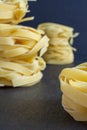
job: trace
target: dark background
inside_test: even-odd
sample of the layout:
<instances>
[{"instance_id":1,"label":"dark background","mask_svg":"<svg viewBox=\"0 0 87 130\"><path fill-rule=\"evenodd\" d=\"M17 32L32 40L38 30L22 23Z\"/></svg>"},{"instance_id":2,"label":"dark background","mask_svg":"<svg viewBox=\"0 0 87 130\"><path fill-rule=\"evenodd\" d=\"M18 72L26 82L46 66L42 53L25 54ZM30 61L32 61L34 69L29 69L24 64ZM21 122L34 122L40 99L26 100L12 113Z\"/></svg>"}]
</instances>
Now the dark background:
<instances>
[{"instance_id":1,"label":"dark background","mask_svg":"<svg viewBox=\"0 0 87 130\"><path fill-rule=\"evenodd\" d=\"M31 12L28 14L27 15L31 16L35 16L35 19L32 21L23 23L24 25L28 25L36 28L38 24L42 23L43 22L53 22L62 24L70 26L74 28L75 32L79 32L80 34L75 40L74 44L73 46L77 48L77 52L75 52L75 59L77 60L81 58L84 60L82 61L86 61L87 59L86 54L87 56L87 0L37 0L36 2L34 1L30 1L29 3Z\"/></svg>"},{"instance_id":2,"label":"dark background","mask_svg":"<svg viewBox=\"0 0 87 130\"><path fill-rule=\"evenodd\" d=\"M35 20L29 22L21 23L22 24L28 26L37 27L37 25L43 22L53 22L62 24L70 26L74 28L75 32L79 32L80 34L75 40L74 44L73 46L77 48L77 52L75 54L75 62L69 65L48 65L43 73L44 75L42 80L37 84L31 87L25 88L0 88L0 130L87 130L87 122L77 122L66 112L64 110L61 104L61 94L60 85L58 77L60 73L63 68L76 66L78 64L82 62L86 62L87 60L87 8L87 0L37 0L37 2L33 2L33 1L29 2L31 12L26 15L31 16L35 16Z\"/></svg>"}]
</instances>

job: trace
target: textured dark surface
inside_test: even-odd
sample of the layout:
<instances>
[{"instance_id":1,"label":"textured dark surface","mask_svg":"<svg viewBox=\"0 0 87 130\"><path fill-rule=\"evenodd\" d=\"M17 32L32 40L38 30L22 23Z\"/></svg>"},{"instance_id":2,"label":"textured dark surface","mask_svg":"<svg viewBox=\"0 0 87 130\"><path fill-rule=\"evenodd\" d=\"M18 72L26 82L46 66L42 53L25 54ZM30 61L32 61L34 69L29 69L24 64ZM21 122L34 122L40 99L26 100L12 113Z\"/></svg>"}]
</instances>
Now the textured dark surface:
<instances>
[{"instance_id":1,"label":"textured dark surface","mask_svg":"<svg viewBox=\"0 0 87 130\"><path fill-rule=\"evenodd\" d=\"M0 130L86 130L87 128L87 124L85 123L77 122L72 119L63 109L61 103L61 92L60 90L58 76L61 70L66 67L70 67L74 66L79 63L81 62L79 61L75 63L76 64L57 66L59 65L48 65L45 71L44 72L44 76L41 82L29 88L0 88Z\"/></svg>"}]
</instances>

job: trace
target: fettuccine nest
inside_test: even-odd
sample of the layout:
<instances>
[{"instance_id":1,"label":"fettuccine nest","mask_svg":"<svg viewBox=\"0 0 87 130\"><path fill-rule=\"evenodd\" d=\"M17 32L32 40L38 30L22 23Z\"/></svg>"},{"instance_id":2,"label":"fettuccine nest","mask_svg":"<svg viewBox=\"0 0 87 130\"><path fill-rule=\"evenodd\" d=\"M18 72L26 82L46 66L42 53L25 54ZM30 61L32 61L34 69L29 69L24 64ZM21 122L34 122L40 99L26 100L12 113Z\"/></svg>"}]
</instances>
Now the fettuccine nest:
<instances>
[{"instance_id":1,"label":"fettuccine nest","mask_svg":"<svg viewBox=\"0 0 87 130\"><path fill-rule=\"evenodd\" d=\"M28 4L28 0L1 0L0 3L0 23L5 23L14 24L18 24L18 23L30 20L33 20L35 18L33 17L24 18L25 15L27 15L25 14L31 10L27 10L29 9Z\"/></svg>"},{"instance_id":2,"label":"fettuccine nest","mask_svg":"<svg viewBox=\"0 0 87 130\"><path fill-rule=\"evenodd\" d=\"M38 82L39 82L42 77L42 75L41 71L45 69L46 65L44 60L41 57L45 52L47 50L48 44L48 40L49 40L47 36L42 36L42 32L40 32L34 29L35 28L21 26L15 25L4 24L0 24L0 83L2 87L2 85L18 87L19 86L30 86Z\"/></svg>"},{"instance_id":3,"label":"fettuccine nest","mask_svg":"<svg viewBox=\"0 0 87 130\"><path fill-rule=\"evenodd\" d=\"M49 42L49 46L47 51L44 55L43 58L45 59L46 63L51 64L68 64L73 62L74 60L74 55L73 51L76 50L76 49L72 47L74 37L75 37L79 34L77 33L74 34L74 29L70 27L54 23L43 23L39 25L38 24L38 29L40 29L44 31L47 36L48 36L50 40Z\"/></svg>"},{"instance_id":4,"label":"fettuccine nest","mask_svg":"<svg viewBox=\"0 0 87 130\"><path fill-rule=\"evenodd\" d=\"M71 68L66 68L61 71L63 72L61 72L59 77L60 81L61 90L63 94L62 97L62 103L63 107L75 120L80 121L87 121L87 63L82 63L84 64L81 64L75 67Z\"/></svg>"}]
</instances>

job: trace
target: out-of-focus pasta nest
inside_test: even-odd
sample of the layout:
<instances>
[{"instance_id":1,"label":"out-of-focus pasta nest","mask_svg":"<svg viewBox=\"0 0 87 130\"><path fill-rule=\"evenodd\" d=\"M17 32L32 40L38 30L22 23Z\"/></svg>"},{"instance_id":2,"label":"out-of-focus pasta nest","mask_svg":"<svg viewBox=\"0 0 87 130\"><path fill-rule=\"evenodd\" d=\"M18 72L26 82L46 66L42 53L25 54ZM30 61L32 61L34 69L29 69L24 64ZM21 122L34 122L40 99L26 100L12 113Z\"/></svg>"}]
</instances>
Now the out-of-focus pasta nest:
<instances>
[{"instance_id":1,"label":"out-of-focus pasta nest","mask_svg":"<svg viewBox=\"0 0 87 130\"><path fill-rule=\"evenodd\" d=\"M21 86L30 86L39 82L42 77L42 75L41 71L45 69L46 65L44 61L41 57L45 52L47 50L48 44L48 40L49 40L47 36L42 36L43 32L39 31L36 30L36 29L29 27L14 25L4 24L0 24L0 82L1 86L5 85L8 86L12 86L16 87Z\"/></svg>"},{"instance_id":2,"label":"out-of-focus pasta nest","mask_svg":"<svg viewBox=\"0 0 87 130\"><path fill-rule=\"evenodd\" d=\"M63 94L62 99L62 103L63 107L75 120L80 121L87 121L87 63L83 63L75 67L71 68L66 68L61 71L63 72L61 72L59 77L60 81L61 90Z\"/></svg>"},{"instance_id":3,"label":"out-of-focus pasta nest","mask_svg":"<svg viewBox=\"0 0 87 130\"><path fill-rule=\"evenodd\" d=\"M31 20L35 17L31 17L25 18L23 17L25 16L28 11L29 13L28 7L29 9L28 5L28 1L26 0L1 0L0 3L0 23L4 23L17 24L21 22L27 21L30 20Z\"/></svg>"},{"instance_id":4,"label":"out-of-focus pasta nest","mask_svg":"<svg viewBox=\"0 0 87 130\"><path fill-rule=\"evenodd\" d=\"M75 50L72 46L74 37L75 37L79 34L77 33L73 34L75 33L73 33L74 29L70 27L54 23L43 23L37 26L39 27L36 28L43 30L47 36L48 36L50 40L49 42L49 46L47 51L44 55L43 58L44 56L45 61L49 64L68 64L73 62L74 61L74 57L73 50Z\"/></svg>"}]
</instances>

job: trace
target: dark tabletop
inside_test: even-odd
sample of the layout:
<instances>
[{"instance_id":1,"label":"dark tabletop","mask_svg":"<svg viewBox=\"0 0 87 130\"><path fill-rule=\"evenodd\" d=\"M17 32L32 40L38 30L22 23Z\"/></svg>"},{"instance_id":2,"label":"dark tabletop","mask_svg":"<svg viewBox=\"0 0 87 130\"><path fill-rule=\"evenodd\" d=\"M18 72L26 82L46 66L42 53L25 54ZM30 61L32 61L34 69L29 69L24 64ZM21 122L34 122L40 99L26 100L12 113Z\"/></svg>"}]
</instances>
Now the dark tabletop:
<instances>
[{"instance_id":1,"label":"dark tabletop","mask_svg":"<svg viewBox=\"0 0 87 130\"><path fill-rule=\"evenodd\" d=\"M42 73L44 74L42 81L37 84L31 87L27 88L0 88L0 130L87 130L87 123L85 122L78 122L74 121L72 117L68 115L68 113L63 110L61 103L61 93L60 89L58 76L62 69L66 67L71 67L76 66L76 65L87 61L87 0L37 0L37 2L30 2L30 7L31 13L28 15L33 15L35 16L35 20L30 22L26 22L22 24L34 27L37 27L38 24L42 22L54 22L74 27L75 31L80 32L80 35L76 38L73 46L77 48L77 52L75 52L75 61L73 64L67 65L47 65L47 66L46 70Z\"/></svg>"}]
</instances>

